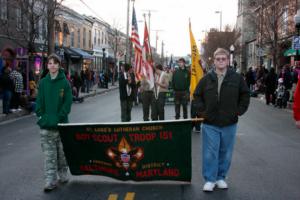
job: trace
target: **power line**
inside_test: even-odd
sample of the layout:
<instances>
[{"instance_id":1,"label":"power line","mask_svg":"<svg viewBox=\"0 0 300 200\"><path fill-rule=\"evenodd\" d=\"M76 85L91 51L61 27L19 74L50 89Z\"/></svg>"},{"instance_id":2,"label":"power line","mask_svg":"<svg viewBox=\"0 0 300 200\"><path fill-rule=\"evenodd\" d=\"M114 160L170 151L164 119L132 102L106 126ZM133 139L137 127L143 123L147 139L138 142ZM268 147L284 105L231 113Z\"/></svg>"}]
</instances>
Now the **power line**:
<instances>
[{"instance_id":1,"label":"power line","mask_svg":"<svg viewBox=\"0 0 300 200\"><path fill-rule=\"evenodd\" d=\"M96 15L96 17L97 17L104 22L107 22L101 17L91 8L82 0L78 0L85 5L90 11Z\"/></svg>"}]
</instances>

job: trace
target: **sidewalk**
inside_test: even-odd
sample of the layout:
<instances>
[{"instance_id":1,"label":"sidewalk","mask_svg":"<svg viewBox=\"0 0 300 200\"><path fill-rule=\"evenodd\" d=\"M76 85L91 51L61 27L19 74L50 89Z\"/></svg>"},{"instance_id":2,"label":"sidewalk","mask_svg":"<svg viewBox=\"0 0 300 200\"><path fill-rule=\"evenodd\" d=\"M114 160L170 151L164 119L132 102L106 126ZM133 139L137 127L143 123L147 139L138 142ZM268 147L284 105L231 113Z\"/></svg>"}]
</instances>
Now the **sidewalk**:
<instances>
[{"instance_id":1,"label":"sidewalk","mask_svg":"<svg viewBox=\"0 0 300 200\"><path fill-rule=\"evenodd\" d=\"M89 93L80 93L80 95L79 96L84 98L84 99L95 96L101 94L118 89L119 87L118 82L115 82L115 84L113 87L111 83L109 83L109 85L108 89L104 88L98 88L98 86L96 85L91 89ZM2 99L0 99L0 113L1 111L0 118L0 122L3 122L9 120L20 118L20 117L32 114L32 113L27 112L26 110L22 109L22 111L17 112L9 114L9 115L2 114Z\"/></svg>"}]
</instances>

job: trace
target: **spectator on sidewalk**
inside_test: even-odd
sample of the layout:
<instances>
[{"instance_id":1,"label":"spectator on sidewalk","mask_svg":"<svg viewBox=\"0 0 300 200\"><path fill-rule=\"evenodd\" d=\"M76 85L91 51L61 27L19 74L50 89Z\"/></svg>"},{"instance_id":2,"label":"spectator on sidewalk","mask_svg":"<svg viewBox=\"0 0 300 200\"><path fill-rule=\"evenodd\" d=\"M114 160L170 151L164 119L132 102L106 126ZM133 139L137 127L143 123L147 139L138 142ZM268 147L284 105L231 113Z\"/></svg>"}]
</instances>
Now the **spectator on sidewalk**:
<instances>
[{"instance_id":1,"label":"spectator on sidewalk","mask_svg":"<svg viewBox=\"0 0 300 200\"><path fill-rule=\"evenodd\" d=\"M39 119L37 123L40 127L41 142L42 150L44 154L44 172L45 184L44 191L49 192L57 187L57 174L59 177L59 181L65 184L68 180L68 169L62 146L61 141L57 127L58 123L68 123L68 114L70 113L72 101L72 94L70 86L64 74L64 71L61 67L61 62L59 57L55 54L51 54L48 58L48 65L49 73L40 81L38 95L36 102L36 114Z\"/></svg>"},{"instance_id":2,"label":"spectator on sidewalk","mask_svg":"<svg viewBox=\"0 0 300 200\"><path fill-rule=\"evenodd\" d=\"M10 78L13 80L14 84L14 90L11 101L11 108L12 112L19 111L21 111L20 104L20 97L23 91L23 77L21 73L20 74L21 69L18 65L10 74Z\"/></svg>"},{"instance_id":3,"label":"spectator on sidewalk","mask_svg":"<svg viewBox=\"0 0 300 200\"><path fill-rule=\"evenodd\" d=\"M274 68L271 68L269 73L267 75L265 81L265 89L266 87L265 95L266 103L268 106L270 102L274 105L275 105L275 101L276 97L275 98L275 93L277 86L277 75Z\"/></svg>"},{"instance_id":4,"label":"spectator on sidewalk","mask_svg":"<svg viewBox=\"0 0 300 200\"><path fill-rule=\"evenodd\" d=\"M180 108L182 105L183 109L183 119L187 119L188 116L187 111L187 107L189 95L190 78L190 74L188 70L185 65L185 61L183 57L178 60L179 67L174 73L172 77L172 86L174 90L175 102L175 119L180 119Z\"/></svg>"},{"instance_id":5,"label":"spectator on sidewalk","mask_svg":"<svg viewBox=\"0 0 300 200\"><path fill-rule=\"evenodd\" d=\"M300 74L298 74L298 81L296 89L294 94L294 98L293 111L294 115L295 123L298 129L299 128L300 130Z\"/></svg>"},{"instance_id":6,"label":"spectator on sidewalk","mask_svg":"<svg viewBox=\"0 0 300 200\"><path fill-rule=\"evenodd\" d=\"M279 78L278 81L278 86L276 90L276 96L275 107L283 108L281 107L285 108L287 107L287 103L289 95L288 91L286 89L286 87L285 87L283 78Z\"/></svg>"},{"instance_id":7,"label":"spectator on sidewalk","mask_svg":"<svg viewBox=\"0 0 300 200\"><path fill-rule=\"evenodd\" d=\"M195 108L198 115L204 118L204 122L202 126L203 141L202 144L203 151L202 158L202 173L205 180L203 191L210 192L214 190L215 186L221 189L227 189L228 185L225 181L227 174L229 170L234 146L237 128L238 117L244 114L248 108L250 100L250 93L245 81L241 75L229 69L229 51L218 47L214 54L214 58L215 70L211 71L200 80L194 93L194 103L193 108Z\"/></svg>"},{"instance_id":8,"label":"spectator on sidewalk","mask_svg":"<svg viewBox=\"0 0 300 200\"><path fill-rule=\"evenodd\" d=\"M75 97L76 96L78 99L80 92L80 88L82 87L83 83L83 82L80 77L77 71L76 71L72 77L71 80L72 78L72 82L74 89L75 87L76 93Z\"/></svg>"},{"instance_id":9,"label":"spectator on sidewalk","mask_svg":"<svg viewBox=\"0 0 300 200\"><path fill-rule=\"evenodd\" d=\"M283 84L285 88L288 93L288 97L287 101L288 99L288 102L291 96L291 91L293 83L293 79L291 71L289 65L284 65L284 67L283 67L279 76L279 78L283 78Z\"/></svg>"},{"instance_id":10,"label":"spectator on sidewalk","mask_svg":"<svg viewBox=\"0 0 300 200\"><path fill-rule=\"evenodd\" d=\"M254 91L253 87L255 84L255 77L253 72L253 68L251 67L250 67L247 72L246 75L246 82L248 86L248 87L252 93L253 89Z\"/></svg>"},{"instance_id":11,"label":"spectator on sidewalk","mask_svg":"<svg viewBox=\"0 0 300 200\"><path fill-rule=\"evenodd\" d=\"M152 115L152 120L164 120L165 118L165 113L164 108L165 104L166 94L168 91L169 84L169 80L168 76L163 70L162 64L161 66L160 64L156 66L155 71L155 76L156 94L154 100Z\"/></svg>"},{"instance_id":12,"label":"spectator on sidewalk","mask_svg":"<svg viewBox=\"0 0 300 200\"><path fill-rule=\"evenodd\" d=\"M14 84L12 80L11 80L9 75L11 70L9 67L5 67L2 69L2 73L0 79L0 89L2 90L3 98L2 102L3 104L3 114L7 114L11 113L10 109L10 105L12 94L14 90Z\"/></svg>"}]
</instances>

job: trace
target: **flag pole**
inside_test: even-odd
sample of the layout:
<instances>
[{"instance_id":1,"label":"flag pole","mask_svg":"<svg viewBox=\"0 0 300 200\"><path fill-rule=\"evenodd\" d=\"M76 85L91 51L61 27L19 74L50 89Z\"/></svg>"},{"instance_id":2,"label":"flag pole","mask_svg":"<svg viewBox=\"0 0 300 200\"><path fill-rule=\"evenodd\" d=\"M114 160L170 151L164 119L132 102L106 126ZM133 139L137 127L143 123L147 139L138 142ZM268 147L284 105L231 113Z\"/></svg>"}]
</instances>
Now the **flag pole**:
<instances>
[{"instance_id":1,"label":"flag pole","mask_svg":"<svg viewBox=\"0 0 300 200\"><path fill-rule=\"evenodd\" d=\"M158 99L157 88L156 89L155 78L155 70L153 64L154 66L152 55L151 45L149 40L151 39L149 37L150 33L148 29L148 44L150 52L150 63L151 61L150 66L152 67L154 82L154 93L155 99ZM147 28L146 14L144 14L145 25Z\"/></svg>"}]
</instances>

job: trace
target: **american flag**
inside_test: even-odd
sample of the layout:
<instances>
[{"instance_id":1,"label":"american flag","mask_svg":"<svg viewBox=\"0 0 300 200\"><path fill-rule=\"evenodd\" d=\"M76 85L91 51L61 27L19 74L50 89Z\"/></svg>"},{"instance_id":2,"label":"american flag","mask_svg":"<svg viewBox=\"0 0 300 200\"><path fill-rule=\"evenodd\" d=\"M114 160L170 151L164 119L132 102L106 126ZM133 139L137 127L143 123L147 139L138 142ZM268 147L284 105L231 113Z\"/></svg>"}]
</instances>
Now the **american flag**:
<instances>
[{"instance_id":1,"label":"american flag","mask_svg":"<svg viewBox=\"0 0 300 200\"><path fill-rule=\"evenodd\" d=\"M135 55L134 60L134 64L136 77L139 81L141 79L142 69L142 49L139 38L138 29L137 21L136 17L135 8L133 7L132 25L131 41L132 41L134 48L134 53Z\"/></svg>"}]
</instances>

